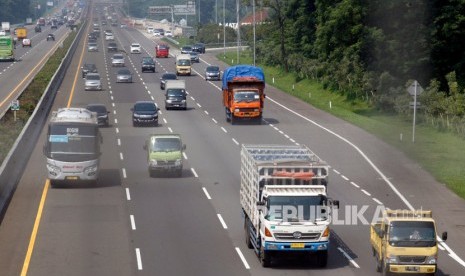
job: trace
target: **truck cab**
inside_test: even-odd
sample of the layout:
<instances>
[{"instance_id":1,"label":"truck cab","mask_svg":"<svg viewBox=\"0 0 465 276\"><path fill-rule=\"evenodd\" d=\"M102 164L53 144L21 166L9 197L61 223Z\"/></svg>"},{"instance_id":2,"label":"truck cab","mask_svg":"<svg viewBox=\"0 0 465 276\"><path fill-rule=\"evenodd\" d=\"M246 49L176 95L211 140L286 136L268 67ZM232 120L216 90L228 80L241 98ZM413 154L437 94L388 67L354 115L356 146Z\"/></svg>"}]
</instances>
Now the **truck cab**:
<instances>
[{"instance_id":1,"label":"truck cab","mask_svg":"<svg viewBox=\"0 0 465 276\"><path fill-rule=\"evenodd\" d=\"M185 81L183 80L168 80L165 85L165 109L167 110L175 108L183 109L186 110L187 108L187 102L186 95L187 97Z\"/></svg>"},{"instance_id":2,"label":"truck cab","mask_svg":"<svg viewBox=\"0 0 465 276\"><path fill-rule=\"evenodd\" d=\"M186 54L181 54L176 57L176 73L178 76L181 75L191 75L191 62L190 55Z\"/></svg>"},{"instance_id":3,"label":"truck cab","mask_svg":"<svg viewBox=\"0 0 465 276\"><path fill-rule=\"evenodd\" d=\"M158 173L174 173L176 176L181 177L183 168L183 152L187 147L182 143L181 136L177 134L154 134L149 137L143 148L147 151L148 169L150 177L154 177Z\"/></svg>"},{"instance_id":4,"label":"truck cab","mask_svg":"<svg viewBox=\"0 0 465 276\"><path fill-rule=\"evenodd\" d=\"M394 273L404 274L417 273L426 273L433 276L437 271L438 243L447 239L447 232L442 233L441 240L438 240L435 222L432 216L432 211L416 210L385 210L381 221L371 225L370 234L370 239L373 255L376 259L377 263L377 271L385 274Z\"/></svg>"}]
</instances>

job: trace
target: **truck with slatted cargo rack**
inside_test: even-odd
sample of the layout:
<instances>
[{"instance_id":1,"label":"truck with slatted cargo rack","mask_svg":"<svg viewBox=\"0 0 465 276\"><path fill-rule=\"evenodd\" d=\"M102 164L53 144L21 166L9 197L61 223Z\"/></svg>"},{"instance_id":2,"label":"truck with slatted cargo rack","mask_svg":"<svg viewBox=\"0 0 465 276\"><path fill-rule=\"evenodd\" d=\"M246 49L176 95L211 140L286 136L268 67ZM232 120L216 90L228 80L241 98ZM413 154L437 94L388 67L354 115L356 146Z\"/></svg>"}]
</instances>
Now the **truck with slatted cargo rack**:
<instances>
[{"instance_id":1,"label":"truck with slatted cargo rack","mask_svg":"<svg viewBox=\"0 0 465 276\"><path fill-rule=\"evenodd\" d=\"M241 154L241 169L240 202L244 217L245 242L249 248L254 250L264 267L268 267L281 258L292 258L299 255L304 257L315 258L318 266L323 267L327 265L330 231L329 225L331 207L338 208L339 202L328 197L327 192L329 166L304 145L242 145Z\"/></svg>"}]
</instances>

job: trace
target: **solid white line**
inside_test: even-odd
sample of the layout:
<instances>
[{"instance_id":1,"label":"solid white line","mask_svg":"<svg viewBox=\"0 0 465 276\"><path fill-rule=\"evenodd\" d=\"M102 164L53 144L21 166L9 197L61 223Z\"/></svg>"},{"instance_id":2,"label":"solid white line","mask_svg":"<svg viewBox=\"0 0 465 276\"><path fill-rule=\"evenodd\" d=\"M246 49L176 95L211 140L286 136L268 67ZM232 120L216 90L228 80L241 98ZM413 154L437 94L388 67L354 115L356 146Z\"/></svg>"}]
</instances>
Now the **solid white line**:
<instances>
[{"instance_id":1,"label":"solid white line","mask_svg":"<svg viewBox=\"0 0 465 276\"><path fill-rule=\"evenodd\" d=\"M278 131L280 130L278 128L274 126L273 128Z\"/></svg>"},{"instance_id":2,"label":"solid white line","mask_svg":"<svg viewBox=\"0 0 465 276\"><path fill-rule=\"evenodd\" d=\"M340 172L334 169L333 168L333 172L337 174L340 174Z\"/></svg>"},{"instance_id":3,"label":"solid white line","mask_svg":"<svg viewBox=\"0 0 465 276\"><path fill-rule=\"evenodd\" d=\"M212 119L216 125L217 122L213 117Z\"/></svg>"},{"instance_id":4,"label":"solid white line","mask_svg":"<svg viewBox=\"0 0 465 276\"><path fill-rule=\"evenodd\" d=\"M250 267L244 256L241 251L240 248L236 247L235 248L235 249L237 253L242 261L246 269L250 269Z\"/></svg>"},{"instance_id":5,"label":"solid white line","mask_svg":"<svg viewBox=\"0 0 465 276\"><path fill-rule=\"evenodd\" d=\"M237 145L239 145L239 143L236 139L232 138L233 142Z\"/></svg>"},{"instance_id":6,"label":"solid white line","mask_svg":"<svg viewBox=\"0 0 465 276\"><path fill-rule=\"evenodd\" d=\"M205 114L208 115L209 115L208 111L204 110Z\"/></svg>"},{"instance_id":7,"label":"solid white line","mask_svg":"<svg viewBox=\"0 0 465 276\"><path fill-rule=\"evenodd\" d=\"M357 268L360 268L360 266L345 252L342 248L338 247L338 249L349 261L350 262Z\"/></svg>"},{"instance_id":8,"label":"solid white line","mask_svg":"<svg viewBox=\"0 0 465 276\"><path fill-rule=\"evenodd\" d=\"M138 270L142 270L142 268L143 270L141 257L140 250L139 248L134 249L136 250L136 254L137 262Z\"/></svg>"},{"instance_id":9,"label":"solid white line","mask_svg":"<svg viewBox=\"0 0 465 276\"><path fill-rule=\"evenodd\" d=\"M211 200L211 197L205 187L202 187L202 189L204 192L207 198L207 199Z\"/></svg>"},{"instance_id":10,"label":"solid white line","mask_svg":"<svg viewBox=\"0 0 465 276\"><path fill-rule=\"evenodd\" d=\"M133 215L130 215L131 226L132 230L136 230L136 227L134 217Z\"/></svg>"},{"instance_id":11,"label":"solid white line","mask_svg":"<svg viewBox=\"0 0 465 276\"><path fill-rule=\"evenodd\" d=\"M375 201L377 204L382 205L383 205L383 203L377 199L376 198L372 198L374 202Z\"/></svg>"},{"instance_id":12,"label":"solid white line","mask_svg":"<svg viewBox=\"0 0 465 276\"><path fill-rule=\"evenodd\" d=\"M163 120L166 125L167 121L164 117L163 119Z\"/></svg>"},{"instance_id":13,"label":"solid white line","mask_svg":"<svg viewBox=\"0 0 465 276\"><path fill-rule=\"evenodd\" d=\"M125 159L123 158L123 154L124 153L120 152L120 160L121 160Z\"/></svg>"},{"instance_id":14,"label":"solid white line","mask_svg":"<svg viewBox=\"0 0 465 276\"><path fill-rule=\"evenodd\" d=\"M121 146L121 141L119 137L117 140L118 146Z\"/></svg>"},{"instance_id":15,"label":"solid white line","mask_svg":"<svg viewBox=\"0 0 465 276\"><path fill-rule=\"evenodd\" d=\"M360 186L353 182L350 182L351 184L357 188L360 188Z\"/></svg>"},{"instance_id":16,"label":"solid white line","mask_svg":"<svg viewBox=\"0 0 465 276\"><path fill-rule=\"evenodd\" d=\"M195 170L194 168L191 168L191 169L192 172L197 179L198 175Z\"/></svg>"},{"instance_id":17,"label":"solid white line","mask_svg":"<svg viewBox=\"0 0 465 276\"><path fill-rule=\"evenodd\" d=\"M169 130L171 134L173 131L170 126L169 128L168 126L168 130Z\"/></svg>"},{"instance_id":18,"label":"solid white line","mask_svg":"<svg viewBox=\"0 0 465 276\"><path fill-rule=\"evenodd\" d=\"M126 172L125 168L122 169L123 177L123 178L127 178Z\"/></svg>"},{"instance_id":19,"label":"solid white line","mask_svg":"<svg viewBox=\"0 0 465 276\"><path fill-rule=\"evenodd\" d=\"M130 201L131 199L130 192L129 188L124 189L126 190L126 192L127 200Z\"/></svg>"},{"instance_id":20,"label":"solid white line","mask_svg":"<svg viewBox=\"0 0 465 276\"><path fill-rule=\"evenodd\" d=\"M223 127L221 127L222 130L226 133L227 133L227 130Z\"/></svg>"},{"instance_id":21,"label":"solid white line","mask_svg":"<svg viewBox=\"0 0 465 276\"><path fill-rule=\"evenodd\" d=\"M182 153L185 160L187 160L188 159L186 153L184 152Z\"/></svg>"},{"instance_id":22,"label":"solid white line","mask_svg":"<svg viewBox=\"0 0 465 276\"><path fill-rule=\"evenodd\" d=\"M368 196L371 196L371 194L365 190L364 189L360 190Z\"/></svg>"},{"instance_id":23,"label":"solid white line","mask_svg":"<svg viewBox=\"0 0 465 276\"><path fill-rule=\"evenodd\" d=\"M228 228L226 224L221 215L222 214L217 214L218 218L220 221L224 229L227 229Z\"/></svg>"}]
</instances>

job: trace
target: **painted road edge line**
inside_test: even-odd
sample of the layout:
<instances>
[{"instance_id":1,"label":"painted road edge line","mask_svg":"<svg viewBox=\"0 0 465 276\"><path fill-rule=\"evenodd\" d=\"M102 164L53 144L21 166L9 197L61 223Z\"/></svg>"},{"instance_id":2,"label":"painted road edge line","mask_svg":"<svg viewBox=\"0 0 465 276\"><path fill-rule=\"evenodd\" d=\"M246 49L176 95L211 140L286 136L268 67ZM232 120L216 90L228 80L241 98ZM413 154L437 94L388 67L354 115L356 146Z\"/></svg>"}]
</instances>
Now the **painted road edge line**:
<instances>
[{"instance_id":1,"label":"painted road edge line","mask_svg":"<svg viewBox=\"0 0 465 276\"><path fill-rule=\"evenodd\" d=\"M250 267L244 256L241 251L240 248L236 247L235 248L235 249L240 258L244 265L246 269L250 269Z\"/></svg>"},{"instance_id":2,"label":"painted road edge line","mask_svg":"<svg viewBox=\"0 0 465 276\"><path fill-rule=\"evenodd\" d=\"M338 249L346 258L347 260L348 258L349 262L357 268L361 268L360 267L346 252L340 247L338 247Z\"/></svg>"},{"instance_id":3,"label":"painted road edge line","mask_svg":"<svg viewBox=\"0 0 465 276\"><path fill-rule=\"evenodd\" d=\"M207 199L211 200L212 199L205 187L202 187L202 189L205 194L207 198Z\"/></svg>"},{"instance_id":4,"label":"painted road edge line","mask_svg":"<svg viewBox=\"0 0 465 276\"><path fill-rule=\"evenodd\" d=\"M217 214L217 216L221 223L224 229L228 229L227 225L226 224L221 215L222 214Z\"/></svg>"}]
</instances>

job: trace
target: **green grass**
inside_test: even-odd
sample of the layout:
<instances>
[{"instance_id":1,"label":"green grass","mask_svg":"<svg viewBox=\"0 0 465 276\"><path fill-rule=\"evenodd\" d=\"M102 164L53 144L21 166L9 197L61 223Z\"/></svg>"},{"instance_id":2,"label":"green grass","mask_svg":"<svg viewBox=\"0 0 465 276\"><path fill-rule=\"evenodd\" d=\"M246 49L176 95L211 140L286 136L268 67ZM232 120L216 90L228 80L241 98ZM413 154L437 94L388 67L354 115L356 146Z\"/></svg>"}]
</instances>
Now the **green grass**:
<instances>
[{"instance_id":1,"label":"green grass","mask_svg":"<svg viewBox=\"0 0 465 276\"><path fill-rule=\"evenodd\" d=\"M312 105L362 128L404 152L410 158L418 163L423 168L432 174L437 181L445 184L460 197L465 198L465 154L463 154L465 147L465 140L452 133L444 132L420 123L415 128L415 143L412 142L412 119L390 114L385 114L378 112L365 102L361 101L352 102L347 100L344 96L324 89L321 84L315 81L306 79L298 81L295 75L291 73L285 73L280 68L258 65L262 67L265 73L267 85L271 85ZM224 59L222 53L217 55L217 58L230 65L237 65L237 52L227 52ZM250 52L243 51L240 57L240 64L253 64ZM401 133L403 140L400 139Z\"/></svg>"}]
</instances>

